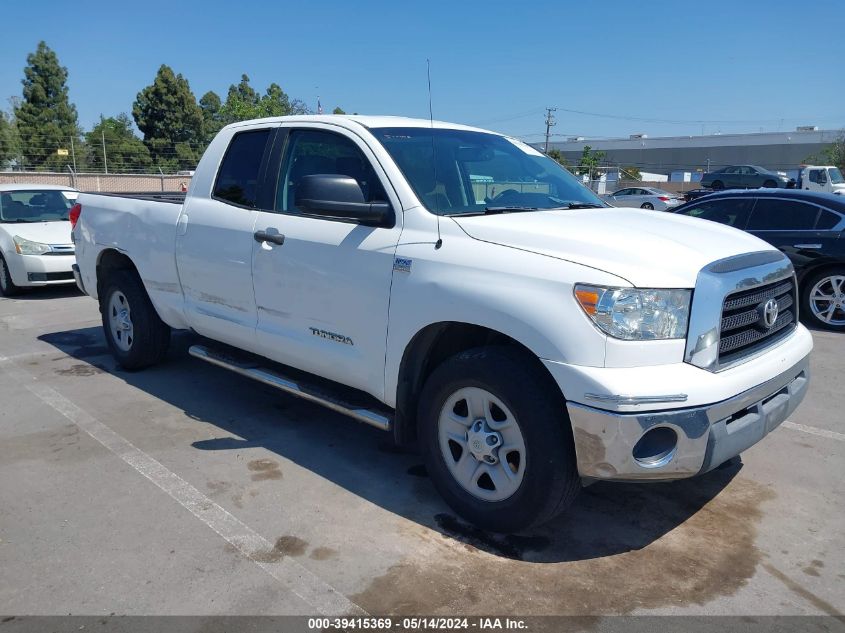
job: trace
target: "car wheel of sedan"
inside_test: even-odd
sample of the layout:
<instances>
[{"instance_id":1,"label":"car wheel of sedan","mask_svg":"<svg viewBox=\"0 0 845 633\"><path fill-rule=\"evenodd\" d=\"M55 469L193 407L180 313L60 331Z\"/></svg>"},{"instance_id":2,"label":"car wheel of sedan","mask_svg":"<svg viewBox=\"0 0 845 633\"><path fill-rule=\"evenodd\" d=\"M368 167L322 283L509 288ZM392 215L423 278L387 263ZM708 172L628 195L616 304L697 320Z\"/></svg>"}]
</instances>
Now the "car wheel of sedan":
<instances>
[{"instance_id":1,"label":"car wheel of sedan","mask_svg":"<svg viewBox=\"0 0 845 633\"><path fill-rule=\"evenodd\" d=\"M721 180L717 180L712 183L711 188L714 190L720 190L724 189L724 184Z\"/></svg>"},{"instance_id":2,"label":"car wheel of sedan","mask_svg":"<svg viewBox=\"0 0 845 633\"><path fill-rule=\"evenodd\" d=\"M495 346L469 350L444 361L429 377L419 398L418 435L432 482L449 505L460 515L480 528L498 532L514 532L546 522L561 512L571 503L580 487L570 423L566 417L564 401L552 379L526 353L514 348Z\"/></svg>"},{"instance_id":3,"label":"car wheel of sedan","mask_svg":"<svg viewBox=\"0 0 845 633\"><path fill-rule=\"evenodd\" d=\"M7 296L14 296L20 292L20 288L14 284L6 261L2 255L0 255L0 294Z\"/></svg>"},{"instance_id":4,"label":"car wheel of sedan","mask_svg":"<svg viewBox=\"0 0 845 633\"><path fill-rule=\"evenodd\" d=\"M845 331L845 269L832 269L811 275L804 283L802 295L803 299L802 303L803 313L811 324L821 328L839 331Z\"/></svg>"},{"instance_id":5,"label":"car wheel of sedan","mask_svg":"<svg viewBox=\"0 0 845 633\"><path fill-rule=\"evenodd\" d=\"M777 183L773 180L768 180L763 183L763 187L766 188L777 188Z\"/></svg>"},{"instance_id":6,"label":"car wheel of sedan","mask_svg":"<svg viewBox=\"0 0 845 633\"><path fill-rule=\"evenodd\" d=\"M654 208L654 206L650 203L646 202L641 205L641 208L644 209L649 210L653 210Z\"/></svg>"}]
</instances>

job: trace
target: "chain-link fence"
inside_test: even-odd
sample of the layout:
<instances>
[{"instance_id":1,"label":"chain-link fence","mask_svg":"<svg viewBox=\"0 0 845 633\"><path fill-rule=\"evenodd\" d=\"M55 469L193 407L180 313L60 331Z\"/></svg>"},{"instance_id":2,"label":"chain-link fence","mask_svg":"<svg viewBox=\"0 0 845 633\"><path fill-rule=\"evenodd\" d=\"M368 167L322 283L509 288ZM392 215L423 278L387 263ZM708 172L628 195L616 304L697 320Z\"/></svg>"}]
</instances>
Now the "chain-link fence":
<instances>
[{"instance_id":1,"label":"chain-link fence","mask_svg":"<svg viewBox=\"0 0 845 633\"><path fill-rule=\"evenodd\" d=\"M187 190L192 178L191 174L155 175L135 174L120 174L61 172L27 171L0 172L0 184L40 184L66 186L83 191L116 193L125 192L183 192Z\"/></svg>"}]
</instances>

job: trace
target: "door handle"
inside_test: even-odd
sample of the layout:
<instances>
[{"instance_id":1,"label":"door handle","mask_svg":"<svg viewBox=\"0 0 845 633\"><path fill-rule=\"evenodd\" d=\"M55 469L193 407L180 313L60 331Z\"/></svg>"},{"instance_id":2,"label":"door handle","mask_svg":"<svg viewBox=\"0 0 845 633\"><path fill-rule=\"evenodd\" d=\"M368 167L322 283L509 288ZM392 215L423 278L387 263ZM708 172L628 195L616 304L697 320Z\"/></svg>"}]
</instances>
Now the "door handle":
<instances>
[{"instance_id":1,"label":"door handle","mask_svg":"<svg viewBox=\"0 0 845 633\"><path fill-rule=\"evenodd\" d=\"M263 231L259 230L254 233L254 237L255 241L260 242L270 242L279 245L283 245L286 237L282 234L274 233L268 233L267 231Z\"/></svg>"},{"instance_id":2,"label":"door handle","mask_svg":"<svg viewBox=\"0 0 845 633\"><path fill-rule=\"evenodd\" d=\"M794 248L809 249L818 249L822 248L822 244L814 243L809 243L805 244L793 244Z\"/></svg>"}]
</instances>

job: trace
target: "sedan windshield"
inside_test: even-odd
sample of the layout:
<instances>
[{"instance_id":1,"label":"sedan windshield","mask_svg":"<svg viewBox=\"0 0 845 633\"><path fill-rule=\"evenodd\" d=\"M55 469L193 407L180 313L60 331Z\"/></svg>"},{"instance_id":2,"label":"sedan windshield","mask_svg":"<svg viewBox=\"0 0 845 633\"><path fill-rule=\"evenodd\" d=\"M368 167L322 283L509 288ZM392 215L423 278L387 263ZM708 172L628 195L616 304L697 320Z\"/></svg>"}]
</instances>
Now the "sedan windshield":
<instances>
[{"instance_id":1,"label":"sedan windshield","mask_svg":"<svg viewBox=\"0 0 845 633\"><path fill-rule=\"evenodd\" d=\"M418 197L429 211L442 215L501 213L535 210L603 207L607 206L596 195L556 162L525 143L494 134L450 129L420 128L378 128L371 131L387 150L400 168Z\"/></svg>"},{"instance_id":2,"label":"sedan windshield","mask_svg":"<svg viewBox=\"0 0 845 633\"><path fill-rule=\"evenodd\" d=\"M68 214L72 203L61 190L22 190L8 191L0 193L0 222L7 223L18 223L25 222L30 223L68 220Z\"/></svg>"}]
</instances>

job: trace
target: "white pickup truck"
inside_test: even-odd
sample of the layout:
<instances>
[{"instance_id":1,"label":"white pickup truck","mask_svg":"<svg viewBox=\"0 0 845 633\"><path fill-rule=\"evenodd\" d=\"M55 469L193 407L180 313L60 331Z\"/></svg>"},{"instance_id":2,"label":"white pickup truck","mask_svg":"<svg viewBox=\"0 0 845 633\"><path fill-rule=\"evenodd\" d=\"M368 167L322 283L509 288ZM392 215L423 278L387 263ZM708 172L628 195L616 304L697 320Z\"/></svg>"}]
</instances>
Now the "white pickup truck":
<instances>
[{"instance_id":1,"label":"white pickup truck","mask_svg":"<svg viewBox=\"0 0 845 633\"><path fill-rule=\"evenodd\" d=\"M798 321L795 277L788 259L768 244L744 232L704 220L632 209L610 208L551 159L516 139L459 125L391 117L297 116L242 122L222 129L199 163L184 203L83 193L72 213L80 288L99 301L106 338L120 365L132 370L151 365L165 358L171 329L189 329L201 336L191 355L319 403L392 433L397 443L421 448L433 483L456 512L483 528L511 532L544 522L565 509L581 485L596 480L668 480L706 473L753 445L788 417L806 394L812 337Z\"/></svg>"}]
</instances>

